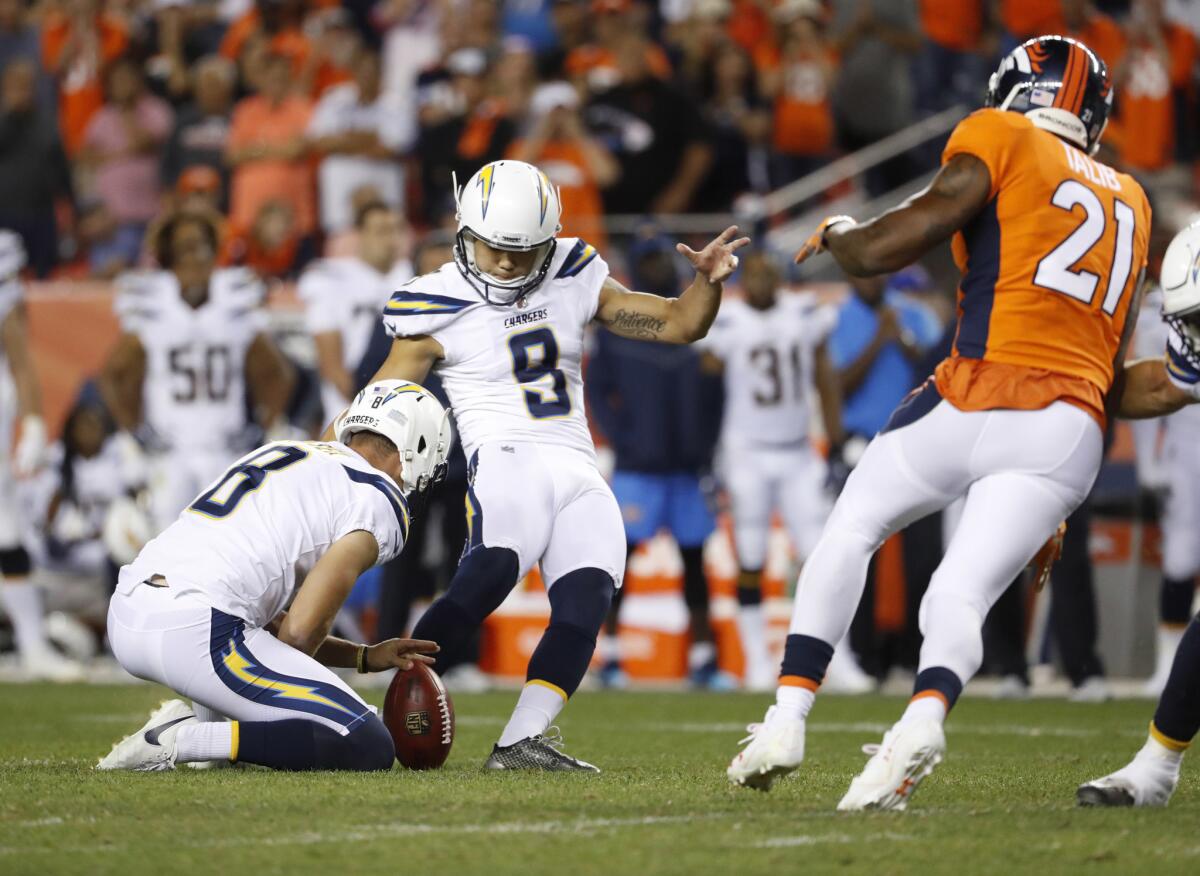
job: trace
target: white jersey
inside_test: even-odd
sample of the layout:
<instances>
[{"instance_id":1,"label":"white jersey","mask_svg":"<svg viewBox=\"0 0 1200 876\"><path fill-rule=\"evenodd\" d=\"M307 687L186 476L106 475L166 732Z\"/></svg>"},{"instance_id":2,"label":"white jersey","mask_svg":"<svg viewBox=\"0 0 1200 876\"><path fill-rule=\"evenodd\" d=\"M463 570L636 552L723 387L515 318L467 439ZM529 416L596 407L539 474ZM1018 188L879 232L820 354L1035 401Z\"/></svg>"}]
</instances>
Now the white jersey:
<instances>
[{"instance_id":1,"label":"white jersey","mask_svg":"<svg viewBox=\"0 0 1200 876\"><path fill-rule=\"evenodd\" d=\"M609 267L592 246L574 238L559 238L545 281L516 306L499 306L486 303L451 262L431 274L415 278L393 295L384 311L385 325L391 337L429 335L441 344L445 356L434 366L444 384L468 460L482 444L494 441L526 441L568 446L594 455L594 447L585 416L582 374L585 326L594 318Z\"/></svg>"},{"instance_id":2,"label":"white jersey","mask_svg":"<svg viewBox=\"0 0 1200 876\"><path fill-rule=\"evenodd\" d=\"M175 275L167 271L136 271L119 276L114 306L124 331L137 335L146 353L146 372L143 390L143 420L163 443L172 448L220 449L233 447L247 425L245 378L245 357L254 338L266 329L266 316L262 309L265 287L249 269L219 269L212 274L207 302L195 309L184 301Z\"/></svg>"},{"instance_id":3,"label":"white jersey","mask_svg":"<svg viewBox=\"0 0 1200 876\"><path fill-rule=\"evenodd\" d=\"M128 593L144 580L161 574L175 592L193 596L208 605L259 627L271 622L289 603L297 586L336 540L358 529L372 534L379 545L378 564L398 556L408 533L409 512L398 485L349 448L336 442L274 442L242 458L193 502L168 528L145 546L134 562L121 570L117 592Z\"/></svg>"},{"instance_id":4,"label":"white jersey","mask_svg":"<svg viewBox=\"0 0 1200 876\"><path fill-rule=\"evenodd\" d=\"M305 322L307 331L313 335L335 332L341 337L342 365L352 374L360 367L381 312L390 295L413 277L411 262L400 260L386 273L381 273L359 258L331 258L317 261L304 272L298 284L299 295L306 305ZM322 381L322 400L328 420L350 404L332 384Z\"/></svg>"},{"instance_id":5,"label":"white jersey","mask_svg":"<svg viewBox=\"0 0 1200 876\"><path fill-rule=\"evenodd\" d=\"M750 444L780 447L806 443L809 436L810 407L813 403L815 350L823 343L837 322L836 308L822 305L812 293L781 293L771 308L759 311L740 298L725 301L709 334L699 345L723 360L726 398L721 441L726 444Z\"/></svg>"}]
</instances>

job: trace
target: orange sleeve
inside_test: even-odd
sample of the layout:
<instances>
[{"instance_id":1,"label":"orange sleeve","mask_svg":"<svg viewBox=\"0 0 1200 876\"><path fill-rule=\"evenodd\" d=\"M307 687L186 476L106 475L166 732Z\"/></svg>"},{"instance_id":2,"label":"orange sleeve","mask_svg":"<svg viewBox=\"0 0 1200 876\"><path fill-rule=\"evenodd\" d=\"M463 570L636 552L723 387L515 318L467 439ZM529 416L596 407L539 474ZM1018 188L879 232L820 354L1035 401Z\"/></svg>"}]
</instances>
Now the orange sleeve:
<instances>
[{"instance_id":1,"label":"orange sleeve","mask_svg":"<svg viewBox=\"0 0 1200 876\"><path fill-rule=\"evenodd\" d=\"M57 64L66 40L67 32L67 26L65 20L56 15L45 25L42 33L41 48L43 63L47 70L53 71Z\"/></svg>"},{"instance_id":2,"label":"orange sleeve","mask_svg":"<svg viewBox=\"0 0 1200 876\"><path fill-rule=\"evenodd\" d=\"M964 153L972 155L984 162L990 173L989 200L996 196L1002 179L1009 165L1014 129L1005 118L1006 111L984 108L973 113L956 126L943 152L942 160L943 165L956 155Z\"/></svg>"}]
</instances>

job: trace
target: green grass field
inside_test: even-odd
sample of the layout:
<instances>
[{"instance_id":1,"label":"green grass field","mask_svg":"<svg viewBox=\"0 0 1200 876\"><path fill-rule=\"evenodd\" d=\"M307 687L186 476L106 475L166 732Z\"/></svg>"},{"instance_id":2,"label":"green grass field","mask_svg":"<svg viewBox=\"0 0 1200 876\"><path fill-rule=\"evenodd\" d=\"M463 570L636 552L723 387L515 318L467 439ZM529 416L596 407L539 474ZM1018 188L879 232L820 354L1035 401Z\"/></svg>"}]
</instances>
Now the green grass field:
<instances>
[{"instance_id":1,"label":"green grass field","mask_svg":"<svg viewBox=\"0 0 1200 876\"><path fill-rule=\"evenodd\" d=\"M832 810L864 759L859 746L875 740L898 713L900 699L822 697L810 721L806 765L768 795L732 788L722 773L745 723L762 715L764 696L582 692L561 721L570 750L604 768L601 777L489 774L479 768L512 705L512 693L458 697L460 726L448 767L431 773L345 774L278 774L257 770L98 775L90 767L115 739L136 728L165 692L149 686L59 687L0 685L0 873L156 874L289 872L442 874L623 873L1200 873L1200 771L1189 768L1171 807L1166 811L1076 810L1072 794L1077 783L1122 765L1139 745L1153 705L1143 701L1080 706L1056 701L1002 702L965 698L949 721L947 760L922 787L908 813L845 815Z\"/></svg>"}]
</instances>

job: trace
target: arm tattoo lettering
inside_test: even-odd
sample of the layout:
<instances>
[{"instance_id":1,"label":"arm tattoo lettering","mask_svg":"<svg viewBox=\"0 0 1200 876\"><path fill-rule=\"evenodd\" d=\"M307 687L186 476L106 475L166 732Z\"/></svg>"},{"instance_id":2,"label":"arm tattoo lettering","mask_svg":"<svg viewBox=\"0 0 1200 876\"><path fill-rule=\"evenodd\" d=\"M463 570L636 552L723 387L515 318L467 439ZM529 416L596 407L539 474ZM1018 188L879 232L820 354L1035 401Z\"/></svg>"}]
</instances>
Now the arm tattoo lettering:
<instances>
[{"instance_id":1,"label":"arm tattoo lettering","mask_svg":"<svg viewBox=\"0 0 1200 876\"><path fill-rule=\"evenodd\" d=\"M666 327L666 321L655 317L624 309L618 309L611 322L610 329L625 335L641 339L653 340L658 338Z\"/></svg>"}]
</instances>

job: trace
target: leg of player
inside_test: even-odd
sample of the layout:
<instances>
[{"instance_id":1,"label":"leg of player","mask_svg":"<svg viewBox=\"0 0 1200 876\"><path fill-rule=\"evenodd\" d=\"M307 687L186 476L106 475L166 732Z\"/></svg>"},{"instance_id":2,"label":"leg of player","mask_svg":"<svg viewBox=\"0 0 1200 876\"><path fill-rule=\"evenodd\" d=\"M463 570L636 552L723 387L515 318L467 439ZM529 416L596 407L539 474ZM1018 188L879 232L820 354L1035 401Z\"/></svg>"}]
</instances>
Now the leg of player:
<instances>
[{"instance_id":1,"label":"leg of player","mask_svg":"<svg viewBox=\"0 0 1200 876\"><path fill-rule=\"evenodd\" d=\"M954 497L915 478L909 465L901 464L900 430L879 435L868 447L840 495L821 538L801 571L774 704L760 723L750 725L746 746L733 760L726 773L733 783L764 790L800 765L804 752L805 721L834 652L834 646L846 635L862 593L871 556L888 536L908 523L945 505Z\"/></svg>"},{"instance_id":2,"label":"leg of player","mask_svg":"<svg viewBox=\"0 0 1200 876\"><path fill-rule=\"evenodd\" d=\"M709 612L710 594L703 553L706 540L715 528L715 521L712 515L698 475L689 472L665 476L667 495L666 507L667 525L679 548L683 567L683 588L685 604L689 613L690 639L688 662L692 684L699 688L714 690L731 690L737 686L736 679L719 668L717 651Z\"/></svg>"},{"instance_id":3,"label":"leg of player","mask_svg":"<svg viewBox=\"0 0 1200 876\"><path fill-rule=\"evenodd\" d=\"M484 766L493 769L538 769L542 770L600 772L596 767L561 751L561 737L549 733L552 724L585 675L596 646L596 637L608 613L614 590L612 574L596 568L583 568L571 572L555 581L548 592L551 605L550 622L529 662L526 682L513 713Z\"/></svg>"},{"instance_id":4,"label":"leg of player","mask_svg":"<svg viewBox=\"0 0 1200 876\"><path fill-rule=\"evenodd\" d=\"M158 592L141 586L129 594L116 594L110 606L108 630L115 657L133 675L166 685L207 707L206 717L227 715L235 720L202 722L189 704L180 699L164 702L138 731L118 742L96 767L102 770L160 771L173 769L179 763L222 761L253 763L281 770L389 770L395 755L390 735L373 710L327 668L262 629L247 629L243 620L194 603L177 603L167 587Z\"/></svg>"},{"instance_id":5,"label":"leg of player","mask_svg":"<svg viewBox=\"0 0 1200 876\"><path fill-rule=\"evenodd\" d=\"M1182 637L1144 745L1127 766L1109 775L1080 786L1077 791L1077 802L1083 806L1166 806L1176 787L1184 753L1200 730L1200 615L1192 620Z\"/></svg>"},{"instance_id":6,"label":"leg of player","mask_svg":"<svg viewBox=\"0 0 1200 876\"><path fill-rule=\"evenodd\" d=\"M774 688L775 672L767 647L767 628L763 606L762 575L766 562L770 517L773 496L772 481L760 470L761 456L756 456L750 451L725 448L726 461L738 460L739 468L728 465L730 470L725 485L729 497L733 528L733 539L739 565L737 585L737 627L745 663L743 686L751 691L765 691Z\"/></svg>"},{"instance_id":7,"label":"leg of player","mask_svg":"<svg viewBox=\"0 0 1200 876\"><path fill-rule=\"evenodd\" d=\"M468 646L483 620L496 610L519 581L519 561L516 552L507 548L480 546L470 549L463 558L446 592L431 604L414 626L413 637L429 635L439 637L429 641L438 641L447 661L452 661Z\"/></svg>"},{"instance_id":8,"label":"leg of player","mask_svg":"<svg viewBox=\"0 0 1200 876\"><path fill-rule=\"evenodd\" d=\"M613 689L623 689L628 686L629 680L622 666L619 639L619 619L622 601L622 590L617 590L614 594L605 624L603 633L598 643L601 664L600 680L603 687ZM627 543L626 552L628 557L632 557L636 550L636 545Z\"/></svg>"},{"instance_id":9,"label":"leg of player","mask_svg":"<svg viewBox=\"0 0 1200 876\"><path fill-rule=\"evenodd\" d=\"M12 547L0 548L0 601L12 624L22 672L31 679L55 681L77 681L83 678L83 669L80 664L61 655L52 647L46 637L42 592L29 578L32 569L29 555L14 537ZM7 513L0 509L0 515Z\"/></svg>"},{"instance_id":10,"label":"leg of player","mask_svg":"<svg viewBox=\"0 0 1200 876\"><path fill-rule=\"evenodd\" d=\"M1165 688L1177 650L1183 638L1191 611L1195 590L1194 578L1173 578L1164 573L1160 591L1160 623L1157 635L1155 670L1142 689L1147 696L1159 696Z\"/></svg>"},{"instance_id":11,"label":"leg of player","mask_svg":"<svg viewBox=\"0 0 1200 876\"><path fill-rule=\"evenodd\" d=\"M902 717L869 752L873 755L838 805L838 810L904 809L920 783L942 759L945 750L944 721L967 681L978 671L983 659L982 624L992 606L1083 496L1090 483L1077 490L1047 477L1004 473L985 476L969 487L960 523L929 585L920 610L920 629L925 636L912 698Z\"/></svg>"}]
</instances>

